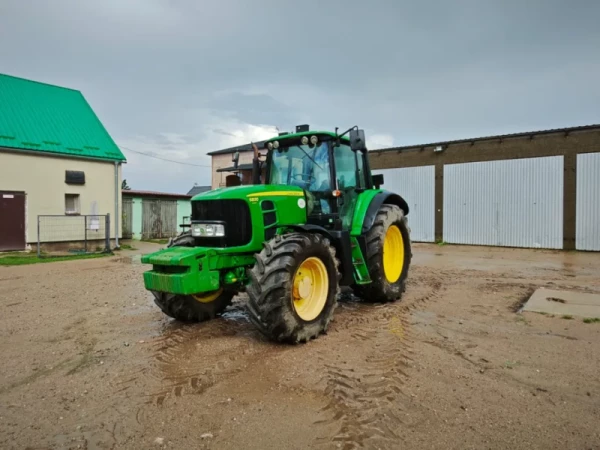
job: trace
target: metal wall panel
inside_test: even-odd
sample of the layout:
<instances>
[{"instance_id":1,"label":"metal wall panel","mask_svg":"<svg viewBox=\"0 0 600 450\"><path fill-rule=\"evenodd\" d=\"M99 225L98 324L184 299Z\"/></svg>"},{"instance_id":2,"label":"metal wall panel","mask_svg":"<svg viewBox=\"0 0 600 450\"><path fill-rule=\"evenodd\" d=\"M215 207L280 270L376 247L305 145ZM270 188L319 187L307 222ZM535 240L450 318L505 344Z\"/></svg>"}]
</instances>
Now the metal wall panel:
<instances>
[{"instance_id":1,"label":"metal wall panel","mask_svg":"<svg viewBox=\"0 0 600 450\"><path fill-rule=\"evenodd\" d=\"M408 222L411 230L411 240L417 242L434 242L435 238L435 170L434 166L421 166L423 167L400 168L377 170L373 171L374 174L384 174L384 184L382 188L399 194L405 199L409 206Z\"/></svg>"},{"instance_id":2,"label":"metal wall panel","mask_svg":"<svg viewBox=\"0 0 600 450\"><path fill-rule=\"evenodd\" d=\"M545 248L559 249L563 247L563 156L445 165L444 170L444 208L443 215L444 241L450 243L516 247Z\"/></svg>"},{"instance_id":3,"label":"metal wall panel","mask_svg":"<svg viewBox=\"0 0 600 450\"><path fill-rule=\"evenodd\" d=\"M600 153L577 154L577 176L576 199L576 249L583 250L600 251Z\"/></svg>"}]
</instances>

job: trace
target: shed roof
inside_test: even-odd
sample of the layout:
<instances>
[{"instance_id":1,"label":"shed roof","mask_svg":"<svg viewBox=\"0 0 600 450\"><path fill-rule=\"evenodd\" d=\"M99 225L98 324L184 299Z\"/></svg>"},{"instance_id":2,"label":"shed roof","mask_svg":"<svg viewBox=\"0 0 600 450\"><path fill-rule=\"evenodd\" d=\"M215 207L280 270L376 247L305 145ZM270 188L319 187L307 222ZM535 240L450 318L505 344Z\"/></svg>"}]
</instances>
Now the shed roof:
<instances>
[{"instance_id":1,"label":"shed roof","mask_svg":"<svg viewBox=\"0 0 600 450\"><path fill-rule=\"evenodd\" d=\"M253 150L252 143L242 145L228 148L209 152L206 154L211 156L221 154L233 153L237 151L242 152L247 152ZM266 140L264 141L253 142L259 149L265 146Z\"/></svg>"},{"instance_id":2,"label":"shed roof","mask_svg":"<svg viewBox=\"0 0 600 450\"><path fill-rule=\"evenodd\" d=\"M211 190L211 186L199 186L195 185L193 188L188 191L187 195L194 196L200 193L205 192Z\"/></svg>"},{"instance_id":3,"label":"shed roof","mask_svg":"<svg viewBox=\"0 0 600 450\"><path fill-rule=\"evenodd\" d=\"M573 132L577 132L600 129L600 124L594 124L590 125L578 126L571 127L551 129L536 131L522 132L507 134L463 139L446 141L435 142L424 144L411 145L388 148L374 150L370 150L369 153L399 152L420 149L427 147L444 146L453 144L470 143L489 140L500 140L514 138L532 138L535 136L557 133L564 133L568 135Z\"/></svg>"},{"instance_id":4,"label":"shed roof","mask_svg":"<svg viewBox=\"0 0 600 450\"><path fill-rule=\"evenodd\" d=\"M247 170L251 170L253 169L253 165L254 164L251 163L247 164L238 164L237 168L233 166L224 168L220 168L215 171L217 172L235 172Z\"/></svg>"},{"instance_id":5,"label":"shed roof","mask_svg":"<svg viewBox=\"0 0 600 450\"><path fill-rule=\"evenodd\" d=\"M191 199L192 196L188 194L169 193L152 191L134 190L122 190L122 195L125 197L165 197L187 199Z\"/></svg>"},{"instance_id":6,"label":"shed roof","mask_svg":"<svg viewBox=\"0 0 600 450\"><path fill-rule=\"evenodd\" d=\"M126 161L124 155L108 133L80 91L1 74L0 75L0 147L46 153L67 155L75 157L101 159L115 161Z\"/></svg>"}]
</instances>

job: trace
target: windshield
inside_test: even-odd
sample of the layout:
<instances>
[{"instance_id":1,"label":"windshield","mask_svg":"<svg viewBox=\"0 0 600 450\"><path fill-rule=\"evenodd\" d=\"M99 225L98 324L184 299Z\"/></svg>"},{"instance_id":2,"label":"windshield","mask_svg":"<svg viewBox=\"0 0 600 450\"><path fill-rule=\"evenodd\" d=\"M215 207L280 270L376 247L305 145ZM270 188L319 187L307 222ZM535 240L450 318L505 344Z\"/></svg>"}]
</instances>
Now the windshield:
<instances>
[{"instance_id":1,"label":"windshield","mask_svg":"<svg viewBox=\"0 0 600 450\"><path fill-rule=\"evenodd\" d=\"M303 145L293 146L272 151L272 155L269 184L282 184L295 185L312 192L317 191L324 191L331 190L330 169L328 153L328 145L325 141L315 146Z\"/></svg>"}]
</instances>

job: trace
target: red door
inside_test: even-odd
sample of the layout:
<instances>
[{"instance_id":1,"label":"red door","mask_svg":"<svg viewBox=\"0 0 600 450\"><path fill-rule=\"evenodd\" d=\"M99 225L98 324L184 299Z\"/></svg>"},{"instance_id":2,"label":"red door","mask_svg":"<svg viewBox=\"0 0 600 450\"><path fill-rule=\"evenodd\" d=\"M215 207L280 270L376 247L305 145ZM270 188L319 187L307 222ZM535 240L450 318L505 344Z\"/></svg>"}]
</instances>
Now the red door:
<instances>
[{"instance_id":1,"label":"red door","mask_svg":"<svg viewBox=\"0 0 600 450\"><path fill-rule=\"evenodd\" d=\"M0 251L24 250L26 245L25 232L25 194L21 192L10 192L0 191Z\"/></svg>"}]
</instances>

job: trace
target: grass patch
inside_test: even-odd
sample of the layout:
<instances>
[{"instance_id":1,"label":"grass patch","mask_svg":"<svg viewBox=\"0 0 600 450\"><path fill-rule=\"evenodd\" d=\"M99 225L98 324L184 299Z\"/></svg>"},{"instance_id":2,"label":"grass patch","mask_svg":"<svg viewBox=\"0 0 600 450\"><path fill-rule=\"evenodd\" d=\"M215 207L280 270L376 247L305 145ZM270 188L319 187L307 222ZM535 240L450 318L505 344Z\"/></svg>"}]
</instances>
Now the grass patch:
<instances>
[{"instance_id":1,"label":"grass patch","mask_svg":"<svg viewBox=\"0 0 600 450\"><path fill-rule=\"evenodd\" d=\"M169 241L169 239L142 239L143 242L147 242L159 244L167 244Z\"/></svg>"},{"instance_id":2,"label":"grass patch","mask_svg":"<svg viewBox=\"0 0 600 450\"><path fill-rule=\"evenodd\" d=\"M521 363L518 361L513 361L507 360L503 365L504 368L508 369L512 369L520 365Z\"/></svg>"},{"instance_id":3,"label":"grass patch","mask_svg":"<svg viewBox=\"0 0 600 450\"><path fill-rule=\"evenodd\" d=\"M522 323L526 325L529 325L529 321L523 315L519 314L518 313L516 320L518 321L516 322Z\"/></svg>"},{"instance_id":4,"label":"grass patch","mask_svg":"<svg viewBox=\"0 0 600 450\"><path fill-rule=\"evenodd\" d=\"M442 247L446 245L447 245L445 241L438 241L437 244L438 246Z\"/></svg>"},{"instance_id":5,"label":"grass patch","mask_svg":"<svg viewBox=\"0 0 600 450\"><path fill-rule=\"evenodd\" d=\"M583 322L587 324L596 323L600 323L600 318L596 317L592 318L585 318L584 317Z\"/></svg>"},{"instance_id":6,"label":"grass patch","mask_svg":"<svg viewBox=\"0 0 600 450\"><path fill-rule=\"evenodd\" d=\"M110 255L109 253L89 254L84 254L69 256L47 256L40 258L38 258L36 253L19 253L17 254L0 254L0 266L12 266L54 262L87 259L93 259L103 257Z\"/></svg>"},{"instance_id":7,"label":"grass patch","mask_svg":"<svg viewBox=\"0 0 600 450\"><path fill-rule=\"evenodd\" d=\"M564 315L563 314L562 319L568 320L572 320L573 318L573 316L571 315Z\"/></svg>"}]
</instances>

